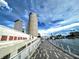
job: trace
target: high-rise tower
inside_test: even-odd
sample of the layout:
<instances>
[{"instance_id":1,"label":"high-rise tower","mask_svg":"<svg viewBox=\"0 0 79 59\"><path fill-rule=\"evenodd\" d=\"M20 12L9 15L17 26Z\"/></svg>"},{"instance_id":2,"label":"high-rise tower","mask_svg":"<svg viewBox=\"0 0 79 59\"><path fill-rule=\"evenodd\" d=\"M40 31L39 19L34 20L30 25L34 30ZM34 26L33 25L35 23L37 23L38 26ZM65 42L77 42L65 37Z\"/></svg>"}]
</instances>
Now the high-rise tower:
<instances>
[{"instance_id":1,"label":"high-rise tower","mask_svg":"<svg viewBox=\"0 0 79 59\"><path fill-rule=\"evenodd\" d=\"M28 34L30 34L34 36L38 36L38 25L37 14L33 12L32 11L29 15L29 19L28 28Z\"/></svg>"},{"instance_id":2,"label":"high-rise tower","mask_svg":"<svg viewBox=\"0 0 79 59\"><path fill-rule=\"evenodd\" d=\"M22 32L22 21L18 19L15 21L14 28L14 29Z\"/></svg>"}]
</instances>

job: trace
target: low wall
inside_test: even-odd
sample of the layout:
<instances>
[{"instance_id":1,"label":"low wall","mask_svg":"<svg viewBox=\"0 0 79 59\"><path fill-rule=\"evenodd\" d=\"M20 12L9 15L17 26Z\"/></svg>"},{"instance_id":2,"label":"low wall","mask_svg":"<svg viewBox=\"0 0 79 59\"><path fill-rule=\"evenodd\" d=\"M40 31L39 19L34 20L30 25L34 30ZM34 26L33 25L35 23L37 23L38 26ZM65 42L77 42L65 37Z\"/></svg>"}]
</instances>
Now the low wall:
<instances>
[{"instance_id":1,"label":"low wall","mask_svg":"<svg viewBox=\"0 0 79 59\"><path fill-rule=\"evenodd\" d=\"M17 54L11 57L10 59L30 59L30 58L39 46L41 42L40 39L38 39L33 42L29 44L31 45L29 45L20 52Z\"/></svg>"}]
</instances>

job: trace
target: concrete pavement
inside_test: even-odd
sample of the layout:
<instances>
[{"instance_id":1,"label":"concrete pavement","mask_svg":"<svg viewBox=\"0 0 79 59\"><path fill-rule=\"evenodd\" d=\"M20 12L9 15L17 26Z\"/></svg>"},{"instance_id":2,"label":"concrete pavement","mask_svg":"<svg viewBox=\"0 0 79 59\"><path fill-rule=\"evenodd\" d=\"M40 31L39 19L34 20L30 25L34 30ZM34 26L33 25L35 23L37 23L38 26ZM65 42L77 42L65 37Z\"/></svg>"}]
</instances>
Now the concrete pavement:
<instances>
[{"instance_id":1,"label":"concrete pavement","mask_svg":"<svg viewBox=\"0 0 79 59\"><path fill-rule=\"evenodd\" d=\"M74 58L67 54L58 49L47 41L46 39L45 42L44 40L42 44L41 42L41 44L34 54L31 58L32 59L74 59Z\"/></svg>"}]
</instances>

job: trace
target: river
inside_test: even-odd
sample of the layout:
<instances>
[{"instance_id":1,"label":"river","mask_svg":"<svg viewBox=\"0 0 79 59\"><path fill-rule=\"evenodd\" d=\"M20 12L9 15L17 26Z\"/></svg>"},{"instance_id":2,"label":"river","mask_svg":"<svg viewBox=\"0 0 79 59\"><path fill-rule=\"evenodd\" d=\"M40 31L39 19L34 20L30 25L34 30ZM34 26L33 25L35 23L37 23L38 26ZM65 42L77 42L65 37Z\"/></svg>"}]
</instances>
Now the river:
<instances>
[{"instance_id":1,"label":"river","mask_svg":"<svg viewBox=\"0 0 79 59\"><path fill-rule=\"evenodd\" d=\"M59 40L52 40L52 43L60 47L69 52L73 53L77 55L79 55L79 39L61 39Z\"/></svg>"}]
</instances>

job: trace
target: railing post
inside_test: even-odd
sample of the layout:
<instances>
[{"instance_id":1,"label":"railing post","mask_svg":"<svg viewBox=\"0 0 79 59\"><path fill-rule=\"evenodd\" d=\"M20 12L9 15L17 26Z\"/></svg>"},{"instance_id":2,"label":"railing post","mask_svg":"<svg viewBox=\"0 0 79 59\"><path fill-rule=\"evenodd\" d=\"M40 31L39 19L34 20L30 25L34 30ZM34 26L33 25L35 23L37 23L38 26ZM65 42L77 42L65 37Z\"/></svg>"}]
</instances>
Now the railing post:
<instances>
[{"instance_id":1,"label":"railing post","mask_svg":"<svg viewBox=\"0 0 79 59\"><path fill-rule=\"evenodd\" d=\"M21 52L18 57L20 58L17 59L21 59Z\"/></svg>"},{"instance_id":2,"label":"railing post","mask_svg":"<svg viewBox=\"0 0 79 59\"><path fill-rule=\"evenodd\" d=\"M61 47L64 51L63 45L61 43Z\"/></svg>"},{"instance_id":3,"label":"railing post","mask_svg":"<svg viewBox=\"0 0 79 59\"><path fill-rule=\"evenodd\" d=\"M69 46L70 45L67 45L68 51L71 55L71 50Z\"/></svg>"}]
</instances>

